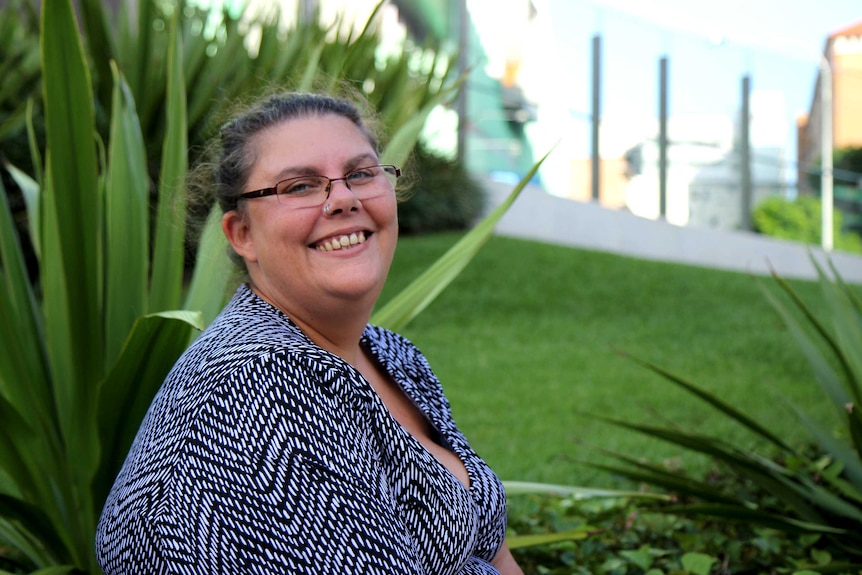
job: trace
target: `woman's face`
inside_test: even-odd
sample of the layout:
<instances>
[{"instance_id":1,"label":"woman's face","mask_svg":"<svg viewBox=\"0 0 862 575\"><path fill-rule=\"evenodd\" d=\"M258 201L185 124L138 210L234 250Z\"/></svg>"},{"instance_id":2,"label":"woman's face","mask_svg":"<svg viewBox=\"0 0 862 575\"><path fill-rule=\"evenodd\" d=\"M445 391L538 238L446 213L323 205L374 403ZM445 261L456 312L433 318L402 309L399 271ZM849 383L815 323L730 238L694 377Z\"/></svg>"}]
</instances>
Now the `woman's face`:
<instances>
[{"instance_id":1,"label":"woman's face","mask_svg":"<svg viewBox=\"0 0 862 575\"><path fill-rule=\"evenodd\" d=\"M360 201L342 180L333 183L327 201L312 207L297 207L283 204L275 195L242 200L244 212L230 211L223 217L223 228L234 249L245 259L253 285L260 295L290 315L310 319L325 309L348 302L368 306L369 313L381 290L394 254L397 238L397 208L394 190L384 177L385 193ZM300 175L314 174L339 179L352 170L380 163L373 147L360 129L343 116L328 115L287 120L256 135L252 143L255 159L244 192L270 187L280 180ZM355 237L361 242L330 250L345 238ZM330 207L329 215L322 209L327 203Z\"/></svg>"}]
</instances>

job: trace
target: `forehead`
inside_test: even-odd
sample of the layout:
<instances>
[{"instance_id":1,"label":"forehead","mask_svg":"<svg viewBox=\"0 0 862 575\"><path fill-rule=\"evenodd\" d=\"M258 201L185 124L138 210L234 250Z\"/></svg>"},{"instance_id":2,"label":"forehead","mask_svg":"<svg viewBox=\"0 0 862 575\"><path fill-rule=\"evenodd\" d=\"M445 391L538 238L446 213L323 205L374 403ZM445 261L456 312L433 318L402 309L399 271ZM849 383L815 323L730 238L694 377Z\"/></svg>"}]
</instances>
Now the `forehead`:
<instances>
[{"instance_id":1,"label":"forehead","mask_svg":"<svg viewBox=\"0 0 862 575\"><path fill-rule=\"evenodd\" d=\"M256 135L252 143L255 157L254 168L263 170L324 166L340 162L347 162L355 156L365 154L376 155L372 144L364 131L347 118L333 114L303 117L286 120L262 131Z\"/></svg>"}]
</instances>

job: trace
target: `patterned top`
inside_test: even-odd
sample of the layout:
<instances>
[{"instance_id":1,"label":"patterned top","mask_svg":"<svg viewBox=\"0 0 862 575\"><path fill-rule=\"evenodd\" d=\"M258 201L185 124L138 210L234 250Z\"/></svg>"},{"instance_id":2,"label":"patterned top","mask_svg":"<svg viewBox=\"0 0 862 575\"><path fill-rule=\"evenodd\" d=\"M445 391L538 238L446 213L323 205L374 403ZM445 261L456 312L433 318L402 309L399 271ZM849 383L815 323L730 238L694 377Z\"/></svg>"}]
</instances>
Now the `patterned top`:
<instances>
[{"instance_id":1,"label":"patterned top","mask_svg":"<svg viewBox=\"0 0 862 575\"><path fill-rule=\"evenodd\" d=\"M506 521L505 494L500 481L469 445L455 423L440 384L421 352L403 337L378 327L367 326L361 343L423 413L439 435L438 441L460 457L470 477L469 490L393 418L365 378L342 359L316 346L289 318L241 285L223 312L179 359L152 403L104 508L97 530L96 554L105 574L151 574L328 573L463 575L498 573L489 563L504 542Z\"/></svg>"}]
</instances>

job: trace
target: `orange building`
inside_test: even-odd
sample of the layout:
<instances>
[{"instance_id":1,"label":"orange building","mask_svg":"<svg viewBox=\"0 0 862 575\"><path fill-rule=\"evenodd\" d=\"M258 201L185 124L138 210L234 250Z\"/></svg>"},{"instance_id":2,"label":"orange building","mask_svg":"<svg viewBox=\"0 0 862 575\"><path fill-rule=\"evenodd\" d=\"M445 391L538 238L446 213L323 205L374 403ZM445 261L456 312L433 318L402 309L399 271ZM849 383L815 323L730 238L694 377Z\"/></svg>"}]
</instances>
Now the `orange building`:
<instances>
[{"instance_id":1,"label":"orange building","mask_svg":"<svg viewBox=\"0 0 862 575\"><path fill-rule=\"evenodd\" d=\"M835 149L851 146L857 147L862 146L862 21L832 34L827 39L823 56L831 69L832 85L833 146ZM799 119L797 125L798 134L797 138L798 184L801 193L809 193L811 189L808 183L809 172L815 170L821 154L822 105L821 78L819 74L809 114Z\"/></svg>"},{"instance_id":2,"label":"orange building","mask_svg":"<svg viewBox=\"0 0 862 575\"><path fill-rule=\"evenodd\" d=\"M629 179L627 172L628 163L625 158L602 158L599 163L600 169L599 178L600 182L598 202L603 206L614 209L624 208L626 204L626 189ZM592 168L591 159L572 160L571 165L571 186L568 198L582 201L592 201Z\"/></svg>"}]
</instances>

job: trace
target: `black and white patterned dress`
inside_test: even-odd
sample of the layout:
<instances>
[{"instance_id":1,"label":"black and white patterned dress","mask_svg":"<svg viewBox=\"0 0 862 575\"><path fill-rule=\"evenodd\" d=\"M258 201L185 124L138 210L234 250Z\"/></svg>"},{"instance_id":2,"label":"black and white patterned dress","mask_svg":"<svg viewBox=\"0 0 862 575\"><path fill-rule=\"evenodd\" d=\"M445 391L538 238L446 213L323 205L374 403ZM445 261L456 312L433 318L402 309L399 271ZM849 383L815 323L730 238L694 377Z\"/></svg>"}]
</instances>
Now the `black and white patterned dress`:
<instances>
[{"instance_id":1,"label":"black and white patterned dress","mask_svg":"<svg viewBox=\"0 0 862 575\"><path fill-rule=\"evenodd\" d=\"M368 325L361 342L439 432L441 442L461 458L470 478L469 490L393 418L367 381L348 363L316 346L286 316L254 294L247 286L241 286L218 318L180 358L154 400L107 501L98 526L96 544L97 558L106 574L236 574L245 573L374 574L497 574L490 562L504 541L506 520L505 493L497 477L476 454L456 426L441 387L422 353L402 336Z\"/></svg>"}]
</instances>

